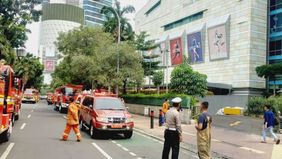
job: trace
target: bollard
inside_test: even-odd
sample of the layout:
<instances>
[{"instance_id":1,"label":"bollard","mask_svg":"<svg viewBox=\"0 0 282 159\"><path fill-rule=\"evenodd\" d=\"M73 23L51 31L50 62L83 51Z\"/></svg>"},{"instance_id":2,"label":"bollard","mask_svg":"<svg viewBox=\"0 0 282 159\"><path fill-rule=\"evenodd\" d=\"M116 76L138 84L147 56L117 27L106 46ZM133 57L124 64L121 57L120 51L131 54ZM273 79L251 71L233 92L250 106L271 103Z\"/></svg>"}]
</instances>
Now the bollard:
<instances>
[{"instance_id":1,"label":"bollard","mask_svg":"<svg viewBox=\"0 0 282 159\"><path fill-rule=\"evenodd\" d=\"M163 124L163 114L162 109L159 109L159 126L162 126Z\"/></svg>"},{"instance_id":2,"label":"bollard","mask_svg":"<svg viewBox=\"0 0 282 159\"><path fill-rule=\"evenodd\" d=\"M151 120L150 124L150 128L153 129L154 127L154 112L155 111L151 110L150 115L150 122Z\"/></svg>"}]
</instances>

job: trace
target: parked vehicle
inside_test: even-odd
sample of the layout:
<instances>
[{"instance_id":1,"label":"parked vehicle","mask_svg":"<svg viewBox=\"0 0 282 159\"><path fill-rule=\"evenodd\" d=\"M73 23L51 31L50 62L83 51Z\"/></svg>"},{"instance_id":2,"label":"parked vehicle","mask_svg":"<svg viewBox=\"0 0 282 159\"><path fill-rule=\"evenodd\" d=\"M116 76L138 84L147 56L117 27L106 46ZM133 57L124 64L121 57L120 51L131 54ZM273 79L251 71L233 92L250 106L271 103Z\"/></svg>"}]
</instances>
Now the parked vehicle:
<instances>
[{"instance_id":1,"label":"parked vehicle","mask_svg":"<svg viewBox=\"0 0 282 159\"><path fill-rule=\"evenodd\" d=\"M69 103L69 97L77 97L78 93L81 92L81 91L83 87L82 85L74 85L69 84L62 86L56 89L55 92L55 110L59 111L60 113L64 113L68 109Z\"/></svg>"},{"instance_id":2,"label":"parked vehicle","mask_svg":"<svg viewBox=\"0 0 282 159\"><path fill-rule=\"evenodd\" d=\"M80 118L80 130L89 130L89 133L92 138L98 137L96 136L99 135L99 132L103 132L122 133L125 138L132 138L134 124L132 116L127 110L123 102L118 98L116 94L111 94L104 92L99 93L95 93L92 95L88 95L84 96L81 103Z\"/></svg>"},{"instance_id":3,"label":"parked vehicle","mask_svg":"<svg viewBox=\"0 0 282 159\"><path fill-rule=\"evenodd\" d=\"M39 102L40 98L39 92L38 90L31 88L29 88L25 90L23 95L22 102L25 103L29 102L30 103L34 103L34 104L38 102Z\"/></svg>"},{"instance_id":4,"label":"parked vehicle","mask_svg":"<svg viewBox=\"0 0 282 159\"><path fill-rule=\"evenodd\" d=\"M12 127L16 119L19 119L21 104L21 83L19 78L15 78L13 69L10 66L6 65L0 64L0 125L1 123L0 132L0 142L4 142L8 141L12 132Z\"/></svg>"},{"instance_id":5,"label":"parked vehicle","mask_svg":"<svg viewBox=\"0 0 282 159\"><path fill-rule=\"evenodd\" d=\"M47 95L46 100L49 106L50 105L55 104L53 103L54 99L53 101L54 96L53 98L54 94L50 92L48 92Z\"/></svg>"}]
</instances>

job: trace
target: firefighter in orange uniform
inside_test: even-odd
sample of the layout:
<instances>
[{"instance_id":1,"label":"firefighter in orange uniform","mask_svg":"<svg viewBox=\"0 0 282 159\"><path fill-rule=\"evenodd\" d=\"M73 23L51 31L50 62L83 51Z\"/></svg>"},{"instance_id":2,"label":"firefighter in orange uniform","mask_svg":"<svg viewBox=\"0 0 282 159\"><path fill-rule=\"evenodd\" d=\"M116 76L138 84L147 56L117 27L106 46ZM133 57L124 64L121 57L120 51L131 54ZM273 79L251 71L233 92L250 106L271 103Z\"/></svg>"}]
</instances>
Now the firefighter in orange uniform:
<instances>
[{"instance_id":1,"label":"firefighter in orange uniform","mask_svg":"<svg viewBox=\"0 0 282 159\"><path fill-rule=\"evenodd\" d=\"M78 104L74 103L74 99L71 97L70 99L69 97L70 104L68 108L67 118L67 122L65 130L63 134L63 138L62 139L63 141L67 141L69 133L70 133L71 129L73 129L76 135L78 143L79 141L80 143L81 137L81 136L78 125L79 123L78 113L79 109L80 106Z\"/></svg>"}]
</instances>

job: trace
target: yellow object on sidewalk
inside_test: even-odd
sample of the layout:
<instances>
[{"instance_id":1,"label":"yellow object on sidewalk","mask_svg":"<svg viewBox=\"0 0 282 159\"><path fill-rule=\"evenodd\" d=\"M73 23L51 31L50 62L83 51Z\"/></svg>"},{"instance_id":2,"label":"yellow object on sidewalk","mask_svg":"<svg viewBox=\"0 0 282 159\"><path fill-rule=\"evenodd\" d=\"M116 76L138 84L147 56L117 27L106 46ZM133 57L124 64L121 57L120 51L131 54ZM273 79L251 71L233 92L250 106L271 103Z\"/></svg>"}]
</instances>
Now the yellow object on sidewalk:
<instances>
[{"instance_id":1,"label":"yellow object on sidewalk","mask_svg":"<svg viewBox=\"0 0 282 159\"><path fill-rule=\"evenodd\" d=\"M270 159L281 159L282 155L282 145L274 145L273 147L272 158Z\"/></svg>"},{"instance_id":2,"label":"yellow object on sidewalk","mask_svg":"<svg viewBox=\"0 0 282 159\"><path fill-rule=\"evenodd\" d=\"M242 108L238 108L234 107L234 108L233 108L228 107L224 108L224 114L227 115L241 115L242 113Z\"/></svg>"}]
</instances>

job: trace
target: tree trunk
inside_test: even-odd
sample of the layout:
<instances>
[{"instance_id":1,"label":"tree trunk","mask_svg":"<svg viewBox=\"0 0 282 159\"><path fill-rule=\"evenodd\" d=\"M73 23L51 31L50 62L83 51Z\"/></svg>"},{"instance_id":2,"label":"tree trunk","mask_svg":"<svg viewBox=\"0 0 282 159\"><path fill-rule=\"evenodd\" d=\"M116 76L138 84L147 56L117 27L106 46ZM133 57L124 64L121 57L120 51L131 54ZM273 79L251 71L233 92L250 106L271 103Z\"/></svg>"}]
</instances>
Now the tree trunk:
<instances>
[{"instance_id":1,"label":"tree trunk","mask_svg":"<svg viewBox=\"0 0 282 159\"><path fill-rule=\"evenodd\" d=\"M157 89L157 94L160 94L160 86L158 84Z\"/></svg>"},{"instance_id":2,"label":"tree trunk","mask_svg":"<svg viewBox=\"0 0 282 159\"><path fill-rule=\"evenodd\" d=\"M127 79L126 79L124 80L123 81L123 91L122 92L123 94L127 94L126 88L127 84Z\"/></svg>"}]
</instances>

